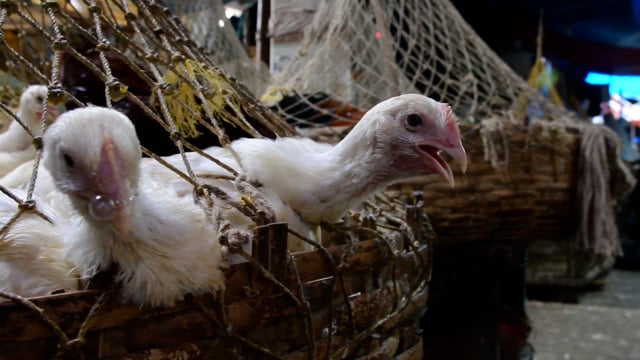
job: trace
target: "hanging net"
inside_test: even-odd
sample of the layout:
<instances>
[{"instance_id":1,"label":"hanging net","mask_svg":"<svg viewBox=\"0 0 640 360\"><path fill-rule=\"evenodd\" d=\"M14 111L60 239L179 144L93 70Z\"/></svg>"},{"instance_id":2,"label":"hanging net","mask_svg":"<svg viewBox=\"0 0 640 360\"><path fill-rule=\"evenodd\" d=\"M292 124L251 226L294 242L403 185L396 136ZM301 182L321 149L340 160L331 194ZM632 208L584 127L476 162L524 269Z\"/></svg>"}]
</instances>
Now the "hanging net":
<instances>
[{"instance_id":1,"label":"hanging net","mask_svg":"<svg viewBox=\"0 0 640 360\"><path fill-rule=\"evenodd\" d=\"M613 223L612 203L615 197L630 189L634 181L619 158L615 135L601 127L596 129L564 109L558 101L551 101L514 72L481 40L448 0L348 0L322 2L312 23L307 27L297 54L281 73L275 75L273 84L261 99L265 104L276 107L286 120L308 134L331 141L342 136L343 126L358 120L362 110L387 97L403 93L417 92L451 104L467 137L463 140L471 156L470 174L462 177L456 190L438 189L432 193L432 205L429 210L437 232L445 238L455 230L458 237L500 238L505 237L526 239L541 232L552 217L567 222L554 224L559 228L568 228L567 223L577 223L574 229L581 249L612 257L619 252L619 242ZM556 212L569 206L572 214L607 214L594 218L581 216L558 216ZM525 198L511 192L520 184L532 202L522 204ZM580 134L585 130L602 141L579 141ZM543 202L554 197L554 189L559 190L560 207ZM547 75L540 62L534 70L536 75ZM516 231L524 228L523 223L535 224L529 233ZM571 158L561 167L549 159ZM555 147L549 158L535 156ZM510 232L499 231L513 219ZM599 166L604 155L612 166ZM580 192L576 204L572 193L577 187ZM570 175L576 170L579 157L581 165L577 176ZM578 157L570 150L577 141ZM484 162L489 162L493 168L484 170ZM485 193L488 200L474 203L475 199L484 199ZM481 233L480 228L497 230ZM511 201L508 193L519 199ZM449 205L452 211L441 211ZM613 179L625 179L615 184Z\"/></svg>"},{"instance_id":2,"label":"hanging net","mask_svg":"<svg viewBox=\"0 0 640 360\"><path fill-rule=\"evenodd\" d=\"M520 125L526 113L525 105L538 102L543 106L540 118L570 124L574 122L570 115L561 108L544 101L481 40L448 1L354 1L323 2L312 22L305 31L305 36L297 55L281 73L275 76L274 83L263 99L269 103L275 103L284 94L298 93L306 98L319 93L365 108L385 98L407 92L419 92L450 103L462 122L475 123L495 115Z\"/></svg>"},{"instance_id":3,"label":"hanging net","mask_svg":"<svg viewBox=\"0 0 640 360\"><path fill-rule=\"evenodd\" d=\"M192 40L205 52L210 55L218 65L245 85L255 95L260 95L265 91L271 80L271 76L268 67L263 63L250 58L247 50L240 40L230 21L225 15L225 10L222 1L201 1L193 0L185 1L174 0L166 1L167 5L180 20L189 33Z\"/></svg>"},{"instance_id":4,"label":"hanging net","mask_svg":"<svg viewBox=\"0 0 640 360\"><path fill-rule=\"evenodd\" d=\"M64 111L91 105L111 107L127 115L134 123L145 157L179 176L195 201L206 209L218 206L225 211L237 211L251 223L241 235L250 237L251 255L238 246L226 250L244 260L227 268L225 292L209 297L190 298L169 309L141 309L117 303L112 284L94 289L28 299L6 290L5 283L0 282L0 317L3 354L10 357L49 358L71 353L90 358L171 358L175 357L272 358L292 354L290 358L325 358L354 357L377 352L394 356L409 352L420 353L419 318L426 305L432 233L421 211L420 197L411 197L411 203L381 195L346 216L345 221L325 228L333 243L324 245L293 231L285 224L278 222L256 185L232 170L221 179L227 187L202 186L208 174L194 174L185 152L195 152L199 160L221 165L221 160L198 151L211 145L226 147L239 137L274 137L294 134L290 126L251 95L261 86L247 78L251 64L240 48L219 2L172 2L169 8L154 0L66 0L16 1L0 1L0 68L3 78L12 79L14 91L2 93L8 100L3 107L12 120L21 121L15 115L15 94L28 84L44 84L49 88L42 109L54 104ZM7 258L16 226L29 221L52 219L39 210L40 198L34 195L43 144L38 129L31 129L35 156L29 181L18 190L1 185L3 203L16 205L0 216L0 266ZM220 242L229 241L240 235L231 223L220 223ZM298 238L313 250L296 253L287 249L287 238ZM45 134L48 126L44 109L39 127ZM180 161L169 163L160 156L178 154Z\"/></svg>"}]
</instances>

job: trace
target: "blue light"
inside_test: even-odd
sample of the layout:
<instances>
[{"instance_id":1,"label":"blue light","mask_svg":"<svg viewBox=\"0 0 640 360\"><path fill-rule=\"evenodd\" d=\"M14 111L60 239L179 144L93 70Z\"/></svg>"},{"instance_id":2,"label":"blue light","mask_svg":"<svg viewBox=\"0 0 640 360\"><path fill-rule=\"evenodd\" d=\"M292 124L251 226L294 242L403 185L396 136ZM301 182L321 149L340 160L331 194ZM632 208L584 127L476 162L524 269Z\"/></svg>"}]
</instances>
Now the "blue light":
<instances>
[{"instance_id":1,"label":"blue light","mask_svg":"<svg viewBox=\"0 0 640 360\"><path fill-rule=\"evenodd\" d=\"M611 81L609 85L609 94L618 94L625 98L633 98L640 97L640 76L614 76Z\"/></svg>"},{"instance_id":2,"label":"blue light","mask_svg":"<svg viewBox=\"0 0 640 360\"><path fill-rule=\"evenodd\" d=\"M589 72L585 78L585 82L592 85L609 85L609 94L618 94L624 98L636 98L640 97L640 76L636 75L611 75L593 72Z\"/></svg>"},{"instance_id":3,"label":"blue light","mask_svg":"<svg viewBox=\"0 0 640 360\"><path fill-rule=\"evenodd\" d=\"M599 73L591 72L589 72L585 78L585 82L591 85L606 85L610 83L611 79L611 75Z\"/></svg>"}]
</instances>

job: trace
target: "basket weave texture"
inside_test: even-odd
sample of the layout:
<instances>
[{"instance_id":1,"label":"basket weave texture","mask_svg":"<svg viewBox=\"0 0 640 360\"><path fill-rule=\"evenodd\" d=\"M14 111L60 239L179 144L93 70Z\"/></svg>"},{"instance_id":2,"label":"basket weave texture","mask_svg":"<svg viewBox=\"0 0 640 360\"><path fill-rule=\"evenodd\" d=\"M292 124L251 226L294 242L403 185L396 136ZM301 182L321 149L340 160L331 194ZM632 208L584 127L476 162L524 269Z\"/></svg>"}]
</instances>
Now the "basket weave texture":
<instances>
[{"instance_id":1,"label":"basket weave texture","mask_svg":"<svg viewBox=\"0 0 640 360\"><path fill-rule=\"evenodd\" d=\"M248 262L230 266L227 271L227 289L217 297L206 296L188 299L171 308L141 309L121 303L113 286L98 290L89 290L29 299L12 296L0 306L0 359L28 358L33 359L66 358L106 359L123 358L129 359L206 358L243 359L323 359L346 358L375 359L379 358L422 359L420 319L426 310L434 233L422 210L423 204L418 202L407 206L405 243L394 249L387 240L363 240L287 256L285 247L288 227L283 223L274 223L258 228L252 259Z\"/></svg>"},{"instance_id":2,"label":"basket weave texture","mask_svg":"<svg viewBox=\"0 0 640 360\"><path fill-rule=\"evenodd\" d=\"M425 208L438 235L439 242L448 244L499 239L503 241L525 242L537 239L560 239L574 233L576 228L575 214L576 162L579 143L579 133L569 128L562 131L550 131L541 126L527 128L509 127L503 130L505 134L504 142L494 149L502 163L496 168L488 159L480 128L463 124L460 129L464 135L464 143L469 159L469 166L466 174L454 171L456 186L452 188L434 178L420 178L395 185L393 189L403 194L420 189L425 192L425 197L430 200L425 203Z\"/></svg>"}]
</instances>

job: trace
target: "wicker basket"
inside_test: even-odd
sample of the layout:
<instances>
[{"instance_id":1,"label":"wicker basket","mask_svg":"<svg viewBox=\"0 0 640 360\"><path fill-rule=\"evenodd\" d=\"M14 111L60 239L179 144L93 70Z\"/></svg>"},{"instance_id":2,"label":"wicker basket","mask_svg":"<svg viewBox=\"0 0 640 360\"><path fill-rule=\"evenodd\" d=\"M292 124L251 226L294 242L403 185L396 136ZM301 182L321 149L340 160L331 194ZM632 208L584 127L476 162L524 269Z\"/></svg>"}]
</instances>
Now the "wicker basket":
<instances>
[{"instance_id":1,"label":"wicker basket","mask_svg":"<svg viewBox=\"0 0 640 360\"><path fill-rule=\"evenodd\" d=\"M520 127L506 123L489 135L479 126L462 125L463 141L468 153L470 164L466 174L455 173L456 185L453 189L435 178L422 178L396 185L394 190L402 194L421 189L429 200L424 206L442 245L470 242L485 243L496 242L517 242L528 246L527 283L534 285L544 285L578 287L587 285L608 272L615 262L616 246L611 244L611 251L600 251L586 247L578 238L581 208L578 190L581 176L591 176L579 172L580 161L591 161L591 159L580 159L581 147L593 140L584 140L584 129L552 123L543 123L528 127ZM592 128L589 133L599 132L606 145L610 171L607 191L613 206L613 200L630 189L634 182L625 175L626 171L616 161L615 145L604 128ZM601 241L615 243L618 237L612 233L603 235ZM597 206L589 209L589 213L605 211ZM594 242L600 233L593 231Z\"/></svg>"},{"instance_id":2,"label":"wicker basket","mask_svg":"<svg viewBox=\"0 0 640 360\"><path fill-rule=\"evenodd\" d=\"M48 359L54 357L104 359L123 358L138 359L197 358L244 359L281 358L286 359L373 358L422 359L422 346L419 322L426 309L430 271L433 232L422 210L422 203L406 206L405 236L404 245L394 251L386 239L366 240L286 256L287 224L276 223L258 228L252 256L249 262L233 265L228 268L226 292L215 298L208 296L188 299L171 308L143 309L120 304L114 286L99 290L90 290L30 299L13 297L11 301L0 303L0 359Z\"/></svg>"},{"instance_id":3,"label":"wicker basket","mask_svg":"<svg viewBox=\"0 0 640 360\"><path fill-rule=\"evenodd\" d=\"M421 190L429 200L425 207L441 244L448 244L496 239L502 241L524 241L565 238L575 231L575 217L574 212L577 156L579 133L571 128L551 128L547 126L517 127L505 124L502 130L504 143L495 149L499 159L504 159L498 170L485 157L485 147L480 128L462 124L461 129L465 148L468 154L469 166L466 174L454 171L456 185L454 189L436 178L420 178L395 185L394 189L402 193Z\"/></svg>"}]
</instances>

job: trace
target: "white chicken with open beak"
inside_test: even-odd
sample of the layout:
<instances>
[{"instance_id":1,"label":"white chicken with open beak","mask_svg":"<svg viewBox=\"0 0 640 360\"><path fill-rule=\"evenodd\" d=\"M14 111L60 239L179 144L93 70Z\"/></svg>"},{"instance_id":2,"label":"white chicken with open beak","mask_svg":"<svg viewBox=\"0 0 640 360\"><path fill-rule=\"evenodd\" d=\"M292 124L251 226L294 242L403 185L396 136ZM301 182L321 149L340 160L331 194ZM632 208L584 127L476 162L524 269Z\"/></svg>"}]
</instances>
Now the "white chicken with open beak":
<instances>
[{"instance_id":1,"label":"white chicken with open beak","mask_svg":"<svg viewBox=\"0 0 640 360\"><path fill-rule=\"evenodd\" d=\"M63 230L66 247L66 259L73 263L82 277L88 279L98 272L115 267L116 273L115 280L120 283L124 300L142 306L171 306L188 294L213 293L224 286L224 277L220 267L222 262L221 247L218 241L218 229L214 218L208 215L190 199L178 196L139 171L141 156L140 145L133 125L127 117L115 110L99 107L88 107L72 110L61 115L44 135L44 166L48 170L57 190L69 199L72 207L71 224Z\"/></svg>"},{"instance_id":2,"label":"white chicken with open beak","mask_svg":"<svg viewBox=\"0 0 640 360\"><path fill-rule=\"evenodd\" d=\"M453 187L455 182L451 168L440 154L445 153L461 164L462 172L466 171L467 159L456 121L450 106L425 96L416 94L405 94L382 101L369 110L344 139L334 146L315 143L308 139L286 138L273 140L263 139L239 139L231 145L241 159L241 168L245 170L248 176L277 194L282 201L292 207L305 221L314 223L338 221L348 210L356 208L365 200L392 183L414 176L439 175Z\"/></svg>"},{"instance_id":3,"label":"white chicken with open beak","mask_svg":"<svg viewBox=\"0 0 640 360\"><path fill-rule=\"evenodd\" d=\"M231 142L231 147L239 157L239 163L227 148L211 147L204 151L227 165L256 184L274 211L278 220L287 222L294 231L313 237L317 230L315 225L325 222L329 223L338 221L348 210L357 208L362 202L392 183L410 177L437 174L454 187L454 177L451 169L440 153L445 153L459 163L464 173L467 166L467 159L455 117L449 105L419 94L405 94L382 101L370 109L344 139L334 146L329 144L315 142L307 138L286 137L273 140L246 138ZM233 185L212 175L231 175L228 171L197 153L188 153L187 158L195 174L202 175L200 181L233 191ZM173 176L172 187L181 194L190 195L193 186L150 159L143 164L145 171L166 178ZM185 167L180 154L164 158L172 165L184 171ZM305 250L304 244L293 237L289 238L289 250ZM239 215L230 209L221 215L232 219L231 224L238 224Z\"/></svg>"},{"instance_id":4,"label":"white chicken with open beak","mask_svg":"<svg viewBox=\"0 0 640 360\"><path fill-rule=\"evenodd\" d=\"M33 138L16 120L12 120L9 125L6 131L0 134L0 176L4 176L21 164L35 158L36 150L32 143ZM45 104L47 92L47 87L43 85L30 85L25 89L21 95L18 109L16 115L29 130L35 135L40 135L42 111L46 108L48 118L55 119L58 115L58 111L56 107L50 104Z\"/></svg>"}]
</instances>

